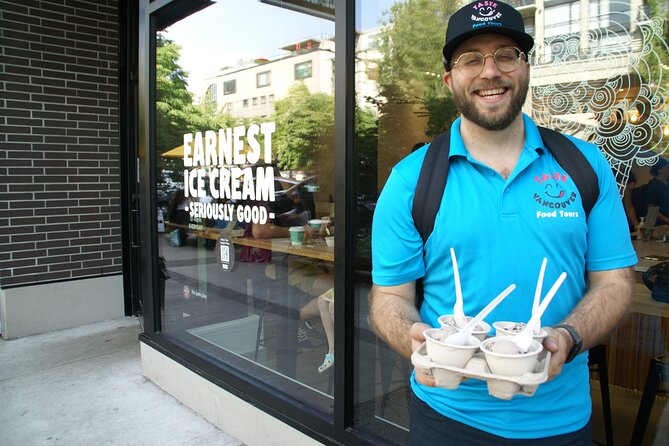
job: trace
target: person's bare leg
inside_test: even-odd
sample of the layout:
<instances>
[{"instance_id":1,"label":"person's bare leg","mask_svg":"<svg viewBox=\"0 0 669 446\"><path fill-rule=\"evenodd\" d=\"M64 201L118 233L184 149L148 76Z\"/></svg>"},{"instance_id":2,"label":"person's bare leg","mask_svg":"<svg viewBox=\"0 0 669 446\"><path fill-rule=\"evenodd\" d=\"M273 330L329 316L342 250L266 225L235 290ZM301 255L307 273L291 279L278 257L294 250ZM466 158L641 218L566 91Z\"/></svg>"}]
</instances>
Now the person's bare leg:
<instances>
[{"instance_id":1,"label":"person's bare leg","mask_svg":"<svg viewBox=\"0 0 669 446\"><path fill-rule=\"evenodd\" d=\"M334 315L333 311L334 307L334 303L327 300L320 295L318 299L318 304L320 312L322 324L326 335L328 346L328 354L334 354Z\"/></svg>"},{"instance_id":2,"label":"person's bare leg","mask_svg":"<svg viewBox=\"0 0 669 446\"><path fill-rule=\"evenodd\" d=\"M319 298L316 297L312 299L305 305L300 309L299 316L302 321L307 320L313 317L320 315L320 311L318 302Z\"/></svg>"},{"instance_id":3,"label":"person's bare leg","mask_svg":"<svg viewBox=\"0 0 669 446\"><path fill-rule=\"evenodd\" d=\"M318 302L322 323L326 336L328 344L328 352L325 356L323 363L318 368L318 372L321 373L333 366L334 362L334 304L333 297L334 289L332 288L318 297Z\"/></svg>"}]
</instances>

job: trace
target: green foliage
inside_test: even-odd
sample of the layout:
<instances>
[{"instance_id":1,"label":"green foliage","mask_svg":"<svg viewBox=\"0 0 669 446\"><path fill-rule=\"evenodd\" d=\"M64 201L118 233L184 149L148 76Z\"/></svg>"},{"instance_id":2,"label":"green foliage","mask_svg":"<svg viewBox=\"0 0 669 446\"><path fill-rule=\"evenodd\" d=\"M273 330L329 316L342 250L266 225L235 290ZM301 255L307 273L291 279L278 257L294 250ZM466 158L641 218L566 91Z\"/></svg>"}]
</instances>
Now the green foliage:
<instances>
[{"instance_id":1,"label":"green foliage","mask_svg":"<svg viewBox=\"0 0 669 446\"><path fill-rule=\"evenodd\" d=\"M156 147L159 154L163 153L183 144L183 135L190 132L212 130L234 126L234 119L228 114L217 114L214 107L205 105L201 106L194 106L192 94L187 90L187 74L178 63L181 47L162 35L158 33L156 46ZM157 156L159 173L178 183L182 181L183 164L181 159L167 158Z\"/></svg>"},{"instance_id":2,"label":"green foliage","mask_svg":"<svg viewBox=\"0 0 669 446\"><path fill-rule=\"evenodd\" d=\"M643 58L648 65L648 77L650 82L660 82L660 86L664 87L665 89L669 90L669 69L662 66L669 66L669 52L667 48L669 40L669 7L665 0L646 0L650 10L649 18L654 18L662 21L662 40L652 39L650 49L652 50Z\"/></svg>"},{"instance_id":3,"label":"green foliage","mask_svg":"<svg viewBox=\"0 0 669 446\"><path fill-rule=\"evenodd\" d=\"M274 121L276 122L276 130L273 140L273 145L277 162L280 167L290 169L302 169L309 170L314 166L314 162L320 152L332 147L333 143L332 139L334 123L334 97L323 93L311 93L303 82L298 82L290 88L285 98L275 101Z\"/></svg>"},{"instance_id":4,"label":"green foliage","mask_svg":"<svg viewBox=\"0 0 669 446\"><path fill-rule=\"evenodd\" d=\"M393 5L388 14L387 23L392 24L383 33L381 39L381 50L384 56L379 65L381 94L391 103L414 102L422 103L430 116L431 125L426 135L435 136L435 129L445 128L457 115L450 99L450 95L443 84L442 76L444 71L441 52L444 43L447 20L460 6L462 2L450 0L409 0ZM447 108L443 109L434 108L441 104Z\"/></svg>"},{"instance_id":5,"label":"green foliage","mask_svg":"<svg viewBox=\"0 0 669 446\"><path fill-rule=\"evenodd\" d=\"M361 194L375 194L377 189L377 181L376 177L377 165L378 129L378 119L374 110L356 107L355 118L355 144L354 179L357 184L355 189Z\"/></svg>"}]
</instances>

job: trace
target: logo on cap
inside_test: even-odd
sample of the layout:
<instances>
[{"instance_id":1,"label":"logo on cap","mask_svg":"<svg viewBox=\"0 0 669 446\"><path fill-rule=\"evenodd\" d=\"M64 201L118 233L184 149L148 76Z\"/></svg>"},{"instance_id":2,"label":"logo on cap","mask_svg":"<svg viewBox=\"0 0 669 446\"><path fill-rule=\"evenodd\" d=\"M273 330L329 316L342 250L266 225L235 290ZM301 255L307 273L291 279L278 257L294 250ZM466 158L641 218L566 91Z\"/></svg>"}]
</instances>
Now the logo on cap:
<instances>
[{"instance_id":1,"label":"logo on cap","mask_svg":"<svg viewBox=\"0 0 669 446\"><path fill-rule=\"evenodd\" d=\"M495 20L499 20L502 16L502 12L497 12L498 4L493 1L483 1L479 2L475 2L472 6L476 11L476 13L472 13L471 18L472 22L490 22Z\"/></svg>"}]
</instances>

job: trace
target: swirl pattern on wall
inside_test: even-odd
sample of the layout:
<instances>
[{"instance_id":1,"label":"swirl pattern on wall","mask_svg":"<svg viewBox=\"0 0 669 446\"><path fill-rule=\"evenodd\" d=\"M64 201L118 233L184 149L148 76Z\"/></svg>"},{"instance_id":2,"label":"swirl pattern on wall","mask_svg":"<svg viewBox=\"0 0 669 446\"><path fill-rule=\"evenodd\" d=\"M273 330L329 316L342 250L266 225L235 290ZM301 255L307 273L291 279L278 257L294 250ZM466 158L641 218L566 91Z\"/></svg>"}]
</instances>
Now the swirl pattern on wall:
<instances>
[{"instance_id":1,"label":"swirl pattern on wall","mask_svg":"<svg viewBox=\"0 0 669 446\"><path fill-rule=\"evenodd\" d=\"M642 11L630 12L629 3L612 1L606 14L599 14L593 11L587 16L591 19L574 32L572 23L567 26L563 23L546 27L546 37L528 55L533 68L531 86L532 117L540 124L584 139L598 145L615 171L621 195L627 182L628 175L633 163L643 166L651 166L669 147L669 93L666 80L669 75L669 47L662 37L662 21L658 18L649 19ZM571 33L560 31L570 27Z\"/></svg>"}]
</instances>

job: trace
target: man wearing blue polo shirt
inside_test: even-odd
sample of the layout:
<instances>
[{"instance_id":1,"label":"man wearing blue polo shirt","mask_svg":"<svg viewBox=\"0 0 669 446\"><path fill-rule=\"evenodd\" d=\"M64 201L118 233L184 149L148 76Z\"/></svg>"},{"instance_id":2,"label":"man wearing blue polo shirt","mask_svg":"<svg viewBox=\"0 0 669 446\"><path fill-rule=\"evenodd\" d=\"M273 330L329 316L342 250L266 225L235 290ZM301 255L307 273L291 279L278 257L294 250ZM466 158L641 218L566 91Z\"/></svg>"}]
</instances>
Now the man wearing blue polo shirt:
<instances>
[{"instance_id":1,"label":"man wearing blue polo shirt","mask_svg":"<svg viewBox=\"0 0 669 446\"><path fill-rule=\"evenodd\" d=\"M453 247L457 255L466 314L473 316L512 282L518 286L485 320L528 321L542 258L548 257L544 293L564 270L569 275L541 319L548 333L543 346L552 353L548 381L540 386L532 397L518 395L507 401L489 396L485 382L467 379L455 391L436 387L433 378L416 370L412 376L411 444L500 444L591 445L589 378L585 352L608 335L625 313L631 299L634 279L631 267L637 260L629 236L622 203L609 165L597 147L571 137L596 172L600 194L587 218L576 185L546 148L533 121L521 112L528 91L530 67L526 56L535 43L525 31L521 15L509 5L494 1L479 1L465 6L450 18L443 53L446 71L443 79L462 115L450 128L450 169L442 203L431 235L424 246L411 215L413 197L427 147L417 150L394 167L376 206L372 231L373 287L371 298L371 321L378 335L406 358L424 342L423 330L438 326L437 317L453 312L455 286L449 249ZM424 300L419 312L415 306L415 280L423 278Z\"/></svg>"}]
</instances>

